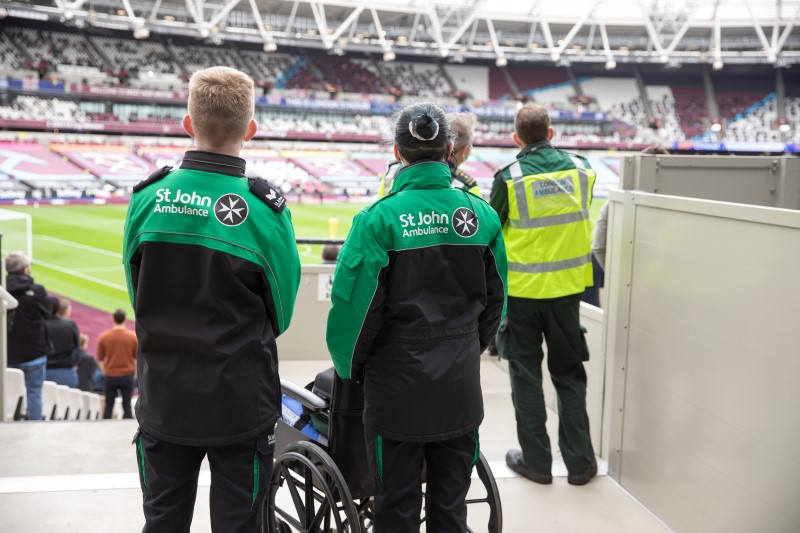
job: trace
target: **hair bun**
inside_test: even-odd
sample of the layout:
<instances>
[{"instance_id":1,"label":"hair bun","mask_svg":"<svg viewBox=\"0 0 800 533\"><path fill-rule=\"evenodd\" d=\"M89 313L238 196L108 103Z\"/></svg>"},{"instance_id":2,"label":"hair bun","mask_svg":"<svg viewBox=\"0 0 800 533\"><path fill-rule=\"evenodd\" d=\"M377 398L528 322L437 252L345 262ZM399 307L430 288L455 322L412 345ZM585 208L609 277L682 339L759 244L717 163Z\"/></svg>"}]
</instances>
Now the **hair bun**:
<instances>
[{"instance_id":1,"label":"hair bun","mask_svg":"<svg viewBox=\"0 0 800 533\"><path fill-rule=\"evenodd\" d=\"M409 122L409 130L411 135L415 138L422 141L429 141L434 139L437 137L439 130L439 123L428 114L424 114L413 118Z\"/></svg>"}]
</instances>

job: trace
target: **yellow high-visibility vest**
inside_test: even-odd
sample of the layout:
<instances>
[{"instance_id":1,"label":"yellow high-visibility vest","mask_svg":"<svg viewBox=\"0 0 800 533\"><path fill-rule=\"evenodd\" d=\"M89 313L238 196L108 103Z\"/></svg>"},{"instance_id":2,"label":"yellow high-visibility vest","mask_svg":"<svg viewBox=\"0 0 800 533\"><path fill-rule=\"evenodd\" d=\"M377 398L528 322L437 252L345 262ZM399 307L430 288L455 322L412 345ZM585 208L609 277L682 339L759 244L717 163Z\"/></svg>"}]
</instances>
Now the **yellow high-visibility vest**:
<instances>
[{"instance_id":1,"label":"yellow high-visibility vest","mask_svg":"<svg viewBox=\"0 0 800 533\"><path fill-rule=\"evenodd\" d=\"M507 249L509 296L539 299L555 298L583 292L585 288L592 285L591 244L591 225L588 211L596 175L579 157L569 155L576 168L535 175L523 175L524 159L516 161L504 169L508 191L508 218L504 226L504 237Z\"/></svg>"}]
</instances>

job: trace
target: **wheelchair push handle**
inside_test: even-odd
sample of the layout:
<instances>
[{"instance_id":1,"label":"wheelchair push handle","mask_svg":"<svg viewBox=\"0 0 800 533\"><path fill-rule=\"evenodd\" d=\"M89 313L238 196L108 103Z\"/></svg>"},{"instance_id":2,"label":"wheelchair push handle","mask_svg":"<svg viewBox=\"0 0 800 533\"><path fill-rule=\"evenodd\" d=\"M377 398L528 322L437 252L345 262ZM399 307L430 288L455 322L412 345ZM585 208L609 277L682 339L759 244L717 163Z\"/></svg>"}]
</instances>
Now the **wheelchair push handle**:
<instances>
[{"instance_id":1,"label":"wheelchair push handle","mask_svg":"<svg viewBox=\"0 0 800 533\"><path fill-rule=\"evenodd\" d=\"M329 405L328 401L321 397L304 388L299 386L292 382L281 379L281 385L282 393L291 398L301 403L305 408L314 413L327 412Z\"/></svg>"}]
</instances>

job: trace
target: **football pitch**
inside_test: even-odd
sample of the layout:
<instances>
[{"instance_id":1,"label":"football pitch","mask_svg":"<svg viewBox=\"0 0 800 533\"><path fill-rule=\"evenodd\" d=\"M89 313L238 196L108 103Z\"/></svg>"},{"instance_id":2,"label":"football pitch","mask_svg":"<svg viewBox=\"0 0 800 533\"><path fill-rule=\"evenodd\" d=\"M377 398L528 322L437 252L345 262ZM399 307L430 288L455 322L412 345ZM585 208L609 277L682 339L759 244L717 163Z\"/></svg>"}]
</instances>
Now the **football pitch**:
<instances>
[{"instance_id":1,"label":"football pitch","mask_svg":"<svg viewBox=\"0 0 800 533\"><path fill-rule=\"evenodd\" d=\"M33 264L32 277L49 291L110 313L119 308L125 309L129 316L134 316L127 295L124 271L122 267L122 240L127 204L83 205L2 206L7 210L31 215ZM296 237L327 238L332 237L329 219L334 216L337 220L335 238L345 239L353 217L366 203L326 203L322 204L295 204L290 206ZM298 245L302 264L321 263L321 245L302 245ZM12 241L3 238L3 255L11 251Z\"/></svg>"},{"instance_id":2,"label":"football pitch","mask_svg":"<svg viewBox=\"0 0 800 533\"><path fill-rule=\"evenodd\" d=\"M49 291L103 311L112 312L118 308L125 309L129 317L133 316L127 293L122 265L122 236L127 204L77 205L2 206L7 210L31 215L33 264L32 277ZM363 203L336 203L310 204L290 205L296 237L301 238L345 238L350 228L353 216L367 204ZM321 246L300 244L298 248L302 264L317 264L321 262ZM598 198L591 207L591 220L595 220L605 200ZM14 246L6 234L2 240L3 256L12 250ZM333 216L337 219L335 236L332 231L330 220Z\"/></svg>"}]
</instances>

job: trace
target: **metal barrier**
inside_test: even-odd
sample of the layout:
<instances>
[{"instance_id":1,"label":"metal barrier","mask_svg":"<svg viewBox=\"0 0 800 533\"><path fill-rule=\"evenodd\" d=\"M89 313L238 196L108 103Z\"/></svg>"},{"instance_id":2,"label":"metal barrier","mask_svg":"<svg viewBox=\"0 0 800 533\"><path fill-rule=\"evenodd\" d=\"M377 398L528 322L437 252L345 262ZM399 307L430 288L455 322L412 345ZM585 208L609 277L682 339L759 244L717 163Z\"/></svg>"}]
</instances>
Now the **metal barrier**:
<instances>
[{"instance_id":1,"label":"metal barrier","mask_svg":"<svg viewBox=\"0 0 800 533\"><path fill-rule=\"evenodd\" d=\"M3 379L0 379L0 413L5 413L5 372L4 370L7 366L7 324L6 315L8 311L14 309L18 306L18 302L4 287L0 285L0 300L3 308L0 314L0 369L3 369ZM0 277L4 269L0 268Z\"/></svg>"}]
</instances>

